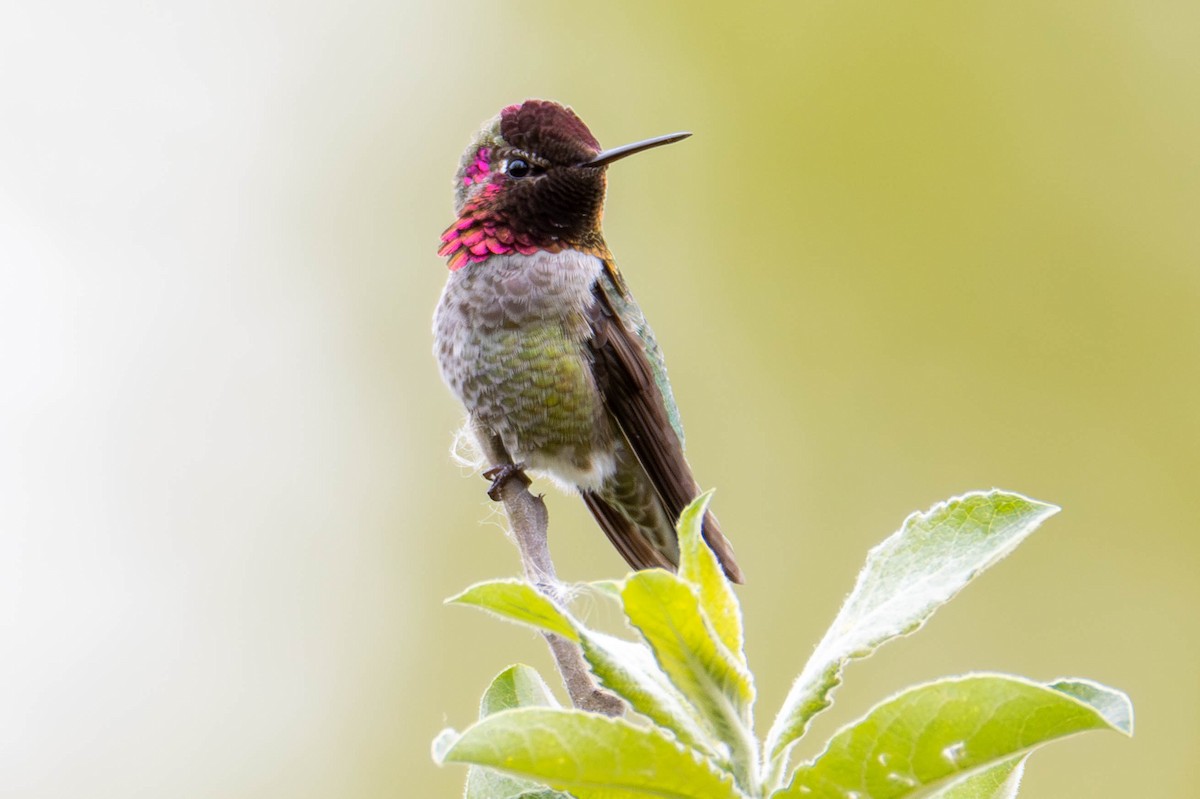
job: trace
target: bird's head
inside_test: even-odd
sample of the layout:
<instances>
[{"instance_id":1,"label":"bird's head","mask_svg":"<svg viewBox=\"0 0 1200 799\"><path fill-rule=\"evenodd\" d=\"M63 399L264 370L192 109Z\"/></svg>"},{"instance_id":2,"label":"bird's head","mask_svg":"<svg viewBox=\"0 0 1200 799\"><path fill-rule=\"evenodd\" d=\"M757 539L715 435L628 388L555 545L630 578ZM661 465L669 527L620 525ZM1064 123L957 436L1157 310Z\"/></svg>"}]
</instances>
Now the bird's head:
<instances>
[{"instance_id":1,"label":"bird's head","mask_svg":"<svg viewBox=\"0 0 1200 799\"><path fill-rule=\"evenodd\" d=\"M480 130L465 151L456 174L455 208L458 219L443 235L439 254L448 257L451 270L493 255L570 247L603 247L601 223L608 165L622 157L688 137L688 133L671 134L604 151L583 121L571 109L552 101L530 100L506 107Z\"/></svg>"}]
</instances>

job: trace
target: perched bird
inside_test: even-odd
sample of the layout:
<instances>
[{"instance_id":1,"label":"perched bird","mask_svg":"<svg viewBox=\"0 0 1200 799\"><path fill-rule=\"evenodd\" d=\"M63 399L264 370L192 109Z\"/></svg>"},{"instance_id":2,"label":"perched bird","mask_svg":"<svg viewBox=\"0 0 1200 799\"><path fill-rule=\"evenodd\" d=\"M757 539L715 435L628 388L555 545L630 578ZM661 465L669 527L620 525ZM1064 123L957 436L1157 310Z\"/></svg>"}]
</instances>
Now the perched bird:
<instances>
[{"instance_id":1,"label":"perched bird","mask_svg":"<svg viewBox=\"0 0 1200 799\"><path fill-rule=\"evenodd\" d=\"M449 276L434 316L435 353L444 379L468 411L468 429L492 468L484 476L494 478L489 494L496 500L503 482L526 469L546 475L580 495L614 546L634 569L676 568L680 557L674 522L700 490L683 453L684 437L659 345L616 265L601 231L607 167L620 158L688 137L688 133L671 134L604 151L574 111L551 101L531 100L507 107L483 126L464 153L456 175L455 220L442 235L439 254L448 259ZM703 536L731 580L743 582L730 545L710 512L703 521Z\"/></svg>"}]
</instances>

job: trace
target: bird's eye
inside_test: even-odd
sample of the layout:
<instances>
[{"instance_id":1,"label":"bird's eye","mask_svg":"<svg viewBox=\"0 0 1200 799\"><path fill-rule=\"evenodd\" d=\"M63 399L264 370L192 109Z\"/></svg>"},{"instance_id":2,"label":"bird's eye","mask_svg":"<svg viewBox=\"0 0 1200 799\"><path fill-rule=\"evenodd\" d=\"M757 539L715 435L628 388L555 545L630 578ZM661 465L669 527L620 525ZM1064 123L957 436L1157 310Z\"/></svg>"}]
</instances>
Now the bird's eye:
<instances>
[{"instance_id":1,"label":"bird's eye","mask_svg":"<svg viewBox=\"0 0 1200 799\"><path fill-rule=\"evenodd\" d=\"M507 163L505 172L511 177L516 178L523 178L532 174L533 169L525 160L519 159L510 159Z\"/></svg>"}]
</instances>

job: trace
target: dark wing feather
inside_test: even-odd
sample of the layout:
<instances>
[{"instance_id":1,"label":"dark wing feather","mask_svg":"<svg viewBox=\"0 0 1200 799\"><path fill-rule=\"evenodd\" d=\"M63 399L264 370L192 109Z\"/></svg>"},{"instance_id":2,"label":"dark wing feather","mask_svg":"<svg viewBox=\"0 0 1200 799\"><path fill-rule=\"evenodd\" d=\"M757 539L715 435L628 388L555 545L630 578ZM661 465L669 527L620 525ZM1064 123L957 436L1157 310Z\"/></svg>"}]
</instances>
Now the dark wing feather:
<instances>
[{"instance_id":1,"label":"dark wing feather","mask_svg":"<svg viewBox=\"0 0 1200 799\"><path fill-rule=\"evenodd\" d=\"M601 528L614 546L632 568L639 570L658 567L673 570L674 566L652 545L622 513L593 492L582 492L581 496Z\"/></svg>"},{"instance_id":2,"label":"dark wing feather","mask_svg":"<svg viewBox=\"0 0 1200 799\"><path fill-rule=\"evenodd\" d=\"M622 320L602 282L598 282L594 291L596 298L590 320L593 333L590 345L593 352L593 372L607 408L625 436L659 496L669 519L677 520L684 509L698 494L699 488L686 461L680 440L672 424L642 340ZM702 534L731 580L741 583L743 579L729 543L721 533L716 519L710 511L705 517ZM627 553L628 547L618 543L590 500L588 506L631 565L641 569Z\"/></svg>"}]
</instances>

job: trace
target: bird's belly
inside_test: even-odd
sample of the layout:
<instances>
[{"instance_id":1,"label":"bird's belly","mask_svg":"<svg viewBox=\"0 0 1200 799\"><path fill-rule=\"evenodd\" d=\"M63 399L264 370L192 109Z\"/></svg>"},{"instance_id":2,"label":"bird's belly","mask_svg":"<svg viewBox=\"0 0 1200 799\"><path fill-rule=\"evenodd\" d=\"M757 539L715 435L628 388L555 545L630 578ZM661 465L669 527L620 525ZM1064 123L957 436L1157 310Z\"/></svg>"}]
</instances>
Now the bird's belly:
<instances>
[{"instance_id":1,"label":"bird's belly","mask_svg":"<svg viewBox=\"0 0 1200 799\"><path fill-rule=\"evenodd\" d=\"M550 323L521 329L481 331L477 341L480 357L474 367L467 370L462 398L475 423L499 437L510 458L573 485L591 485L611 470L612 435L609 422L584 352L585 344L567 339L560 324Z\"/></svg>"},{"instance_id":2,"label":"bird's belly","mask_svg":"<svg viewBox=\"0 0 1200 799\"><path fill-rule=\"evenodd\" d=\"M584 309L592 300L587 273L572 281L570 267L591 272L591 263L551 261L533 259L526 261L479 264L476 273L449 284L435 317L436 352L443 375L470 415L471 428L485 454L492 458L506 457L569 487L595 490L614 470L614 431L592 375ZM548 266L558 271L545 285L537 286L538 272ZM504 448L502 453L494 452L496 442Z\"/></svg>"}]
</instances>

